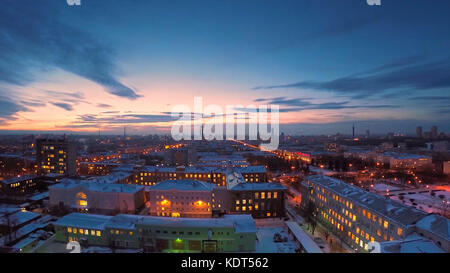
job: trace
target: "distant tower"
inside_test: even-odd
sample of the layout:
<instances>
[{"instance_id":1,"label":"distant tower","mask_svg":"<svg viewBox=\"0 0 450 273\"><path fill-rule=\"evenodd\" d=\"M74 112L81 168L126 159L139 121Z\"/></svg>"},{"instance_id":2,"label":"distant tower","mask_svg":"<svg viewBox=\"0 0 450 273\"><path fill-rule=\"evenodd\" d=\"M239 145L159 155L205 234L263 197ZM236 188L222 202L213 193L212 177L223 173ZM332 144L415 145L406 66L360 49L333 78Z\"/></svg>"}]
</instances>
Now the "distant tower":
<instances>
[{"instance_id":1,"label":"distant tower","mask_svg":"<svg viewBox=\"0 0 450 273\"><path fill-rule=\"evenodd\" d=\"M124 126L124 132L123 135L124 133L124 138L126 138L126 126Z\"/></svg>"},{"instance_id":2,"label":"distant tower","mask_svg":"<svg viewBox=\"0 0 450 273\"><path fill-rule=\"evenodd\" d=\"M416 128L416 137L418 138L422 138L423 136L423 131L421 126L420 126Z\"/></svg>"},{"instance_id":3,"label":"distant tower","mask_svg":"<svg viewBox=\"0 0 450 273\"><path fill-rule=\"evenodd\" d=\"M431 129L431 136L433 139L437 138L438 134L438 130L437 126L432 126Z\"/></svg>"},{"instance_id":4,"label":"distant tower","mask_svg":"<svg viewBox=\"0 0 450 273\"><path fill-rule=\"evenodd\" d=\"M352 129L352 136L354 140L355 138L355 124L353 124Z\"/></svg>"},{"instance_id":5,"label":"distant tower","mask_svg":"<svg viewBox=\"0 0 450 273\"><path fill-rule=\"evenodd\" d=\"M370 138L370 130L366 130L366 137L367 139Z\"/></svg>"}]
</instances>

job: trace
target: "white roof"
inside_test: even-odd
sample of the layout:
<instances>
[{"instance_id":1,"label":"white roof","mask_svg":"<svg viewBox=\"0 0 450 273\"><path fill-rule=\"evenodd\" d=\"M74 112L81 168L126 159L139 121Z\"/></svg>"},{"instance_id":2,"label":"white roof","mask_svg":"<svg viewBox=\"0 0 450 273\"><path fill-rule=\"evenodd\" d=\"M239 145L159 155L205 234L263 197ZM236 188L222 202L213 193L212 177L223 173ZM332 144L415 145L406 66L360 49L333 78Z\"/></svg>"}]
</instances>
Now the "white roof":
<instances>
[{"instance_id":1,"label":"white roof","mask_svg":"<svg viewBox=\"0 0 450 273\"><path fill-rule=\"evenodd\" d=\"M323 253L323 252L315 242L306 234L296 222L289 221L285 222L285 223L294 236L297 240L302 246L307 253Z\"/></svg>"},{"instance_id":2,"label":"white roof","mask_svg":"<svg viewBox=\"0 0 450 273\"><path fill-rule=\"evenodd\" d=\"M317 175L305 177L305 180L313 182L314 184L322 186L351 201L389 219L406 226L414 224L419 220L423 218L427 215L426 213L417 209L407 206L383 196L366 191L356 186L351 185L341 180L327 176Z\"/></svg>"}]
</instances>

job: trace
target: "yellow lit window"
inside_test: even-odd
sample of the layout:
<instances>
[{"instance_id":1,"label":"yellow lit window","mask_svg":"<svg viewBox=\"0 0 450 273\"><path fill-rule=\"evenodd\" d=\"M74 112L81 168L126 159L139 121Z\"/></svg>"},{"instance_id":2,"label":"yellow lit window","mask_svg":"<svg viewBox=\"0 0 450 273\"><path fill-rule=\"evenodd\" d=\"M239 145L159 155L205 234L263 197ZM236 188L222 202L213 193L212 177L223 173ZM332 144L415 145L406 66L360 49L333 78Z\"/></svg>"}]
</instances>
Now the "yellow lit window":
<instances>
[{"instance_id":1,"label":"yellow lit window","mask_svg":"<svg viewBox=\"0 0 450 273\"><path fill-rule=\"evenodd\" d=\"M72 233L72 228L70 227L67 228L68 233Z\"/></svg>"},{"instance_id":2,"label":"yellow lit window","mask_svg":"<svg viewBox=\"0 0 450 273\"><path fill-rule=\"evenodd\" d=\"M397 233L400 237L401 236L403 232L404 231L400 228L397 229Z\"/></svg>"},{"instance_id":3,"label":"yellow lit window","mask_svg":"<svg viewBox=\"0 0 450 273\"><path fill-rule=\"evenodd\" d=\"M386 230L388 227L388 222L386 221L384 221L383 225Z\"/></svg>"},{"instance_id":4,"label":"yellow lit window","mask_svg":"<svg viewBox=\"0 0 450 273\"><path fill-rule=\"evenodd\" d=\"M82 234L84 234L84 230L83 229L79 229L79 233Z\"/></svg>"},{"instance_id":5,"label":"yellow lit window","mask_svg":"<svg viewBox=\"0 0 450 273\"><path fill-rule=\"evenodd\" d=\"M265 199L265 192L261 192L261 199Z\"/></svg>"}]
</instances>

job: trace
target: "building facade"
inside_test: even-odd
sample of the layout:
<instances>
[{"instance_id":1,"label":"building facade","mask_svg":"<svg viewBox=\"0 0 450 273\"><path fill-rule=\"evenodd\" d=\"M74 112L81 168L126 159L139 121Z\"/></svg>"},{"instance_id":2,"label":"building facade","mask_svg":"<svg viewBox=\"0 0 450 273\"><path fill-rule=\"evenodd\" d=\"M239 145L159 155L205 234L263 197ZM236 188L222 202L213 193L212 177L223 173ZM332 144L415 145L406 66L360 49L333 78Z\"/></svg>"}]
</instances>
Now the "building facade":
<instances>
[{"instance_id":1,"label":"building facade","mask_svg":"<svg viewBox=\"0 0 450 273\"><path fill-rule=\"evenodd\" d=\"M76 168L77 146L76 142L70 141L65 137L63 138L41 138L36 140L36 159L39 171L40 174L55 173L60 174L64 174L70 176L76 176Z\"/></svg>"},{"instance_id":2,"label":"building facade","mask_svg":"<svg viewBox=\"0 0 450 273\"><path fill-rule=\"evenodd\" d=\"M222 218L201 219L185 218L172 218L148 216L128 215L107 216L73 213L59 219L55 224L56 241L61 242L77 241L84 246L101 246L114 248L141 249L147 252L180 252L197 253L204 252L208 253L217 252L254 252L256 244L256 224L250 215L227 215Z\"/></svg>"},{"instance_id":3,"label":"building facade","mask_svg":"<svg viewBox=\"0 0 450 273\"><path fill-rule=\"evenodd\" d=\"M208 218L212 216L212 207L216 202L213 191L218 187L214 184L196 180L183 179L181 180L168 180L160 182L153 186L149 187L148 191L150 206L150 215L156 216L179 217L187 217Z\"/></svg>"}]
</instances>

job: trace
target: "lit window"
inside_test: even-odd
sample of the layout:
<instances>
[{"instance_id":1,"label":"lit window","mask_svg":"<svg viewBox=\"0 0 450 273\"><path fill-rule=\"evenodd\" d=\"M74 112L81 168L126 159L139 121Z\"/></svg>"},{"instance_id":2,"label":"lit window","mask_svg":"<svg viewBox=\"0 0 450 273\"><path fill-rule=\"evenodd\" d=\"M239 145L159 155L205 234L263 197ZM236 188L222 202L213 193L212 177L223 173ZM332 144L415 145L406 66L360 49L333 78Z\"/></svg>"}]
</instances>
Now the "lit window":
<instances>
[{"instance_id":1,"label":"lit window","mask_svg":"<svg viewBox=\"0 0 450 273\"><path fill-rule=\"evenodd\" d=\"M397 233L400 237L401 236L403 232L404 231L400 228L397 229Z\"/></svg>"},{"instance_id":2,"label":"lit window","mask_svg":"<svg viewBox=\"0 0 450 273\"><path fill-rule=\"evenodd\" d=\"M384 221L383 225L386 230L388 227L388 222L386 221Z\"/></svg>"},{"instance_id":3,"label":"lit window","mask_svg":"<svg viewBox=\"0 0 450 273\"><path fill-rule=\"evenodd\" d=\"M68 233L72 233L72 228L70 227L67 228Z\"/></svg>"}]
</instances>

